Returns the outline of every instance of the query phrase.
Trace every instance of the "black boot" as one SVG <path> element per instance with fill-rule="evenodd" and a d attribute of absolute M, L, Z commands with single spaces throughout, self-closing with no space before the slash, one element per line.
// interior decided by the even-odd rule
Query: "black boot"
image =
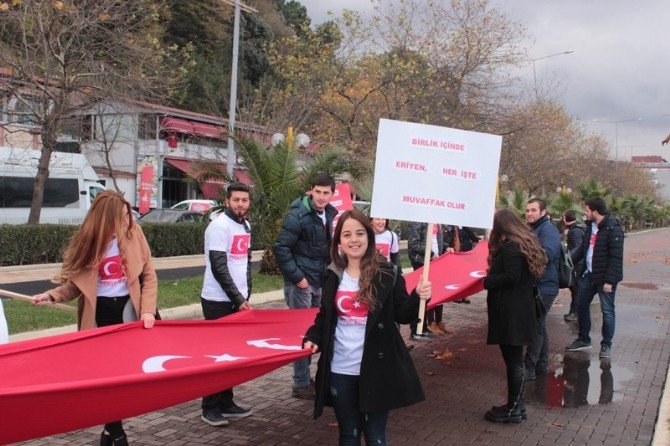
<path fill-rule="evenodd" d="M 514 403 L 510 406 L 509 404 L 497 406 L 486 412 L 485 417 L 486 420 L 497 423 L 521 423 L 524 418 L 524 414 L 521 413 L 521 409 L 518 403 Z"/>
<path fill-rule="evenodd" d="M 110 434 L 104 431 L 101 433 L 100 440 L 100 446 L 113 446 L 114 441 L 113 440 Z"/>

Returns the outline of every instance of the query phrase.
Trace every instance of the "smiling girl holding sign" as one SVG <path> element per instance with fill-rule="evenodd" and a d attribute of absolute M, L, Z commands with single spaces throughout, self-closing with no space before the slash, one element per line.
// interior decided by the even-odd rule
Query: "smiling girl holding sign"
<path fill-rule="evenodd" d="M 417 320 L 420 299 L 428 299 L 430 295 L 430 282 L 420 282 L 412 294 L 408 295 L 403 275 L 378 255 L 375 245 L 375 233 L 367 217 L 358 210 L 344 212 L 338 222 L 331 248 L 332 263 L 327 270 L 320 309 L 313 326 L 308 329 L 304 339 L 304 348 L 310 348 L 314 353 L 321 351 L 316 379 L 315 419 L 320 416 L 325 405 L 333 406 L 338 421 L 340 445 L 359 445 L 362 433 L 368 444 L 386 445 L 386 426 L 389 410 L 410 405 L 423 400 L 424 396 L 415 368 L 395 323 L 405 324 Z"/>
<path fill-rule="evenodd" d="M 145 328 L 152 328 L 155 320 L 157 293 L 157 278 L 152 264 L 150 250 L 143 232 L 133 220 L 130 206 L 121 193 L 105 190 L 97 195 L 82 225 L 72 238 L 65 253 L 61 273 L 56 279 L 63 284 L 59 287 L 32 297 L 36 305 L 70 301 L 80 295 L 78 325 L 82 330 L 136 320 L 139 314 Z M 121 420 L 106 424 L 99 444 L 122 446 L 128 444 Z"/>

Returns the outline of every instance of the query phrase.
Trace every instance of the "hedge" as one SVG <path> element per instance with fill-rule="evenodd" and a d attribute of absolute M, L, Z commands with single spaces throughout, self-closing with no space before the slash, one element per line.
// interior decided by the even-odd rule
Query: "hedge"
<path fill-rule="evenodd" d="M 0 266 L 62 262 L 62 255 L 69 240 L 79 227 L 72 225 L 39 224 L 41 225 L 0 225 Z M 203 250 L 205 223 L 180 223 L 176 224 L 164 223 L 143 224 L 142 227 L 154 257 L 164 257 L 181 255 L 202 254 Z"/>

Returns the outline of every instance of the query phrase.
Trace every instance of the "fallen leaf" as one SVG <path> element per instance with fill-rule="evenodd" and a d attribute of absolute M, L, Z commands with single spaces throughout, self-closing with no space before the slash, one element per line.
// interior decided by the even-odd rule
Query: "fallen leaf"
<path fill-rule="evenodd" d="M 553 422 L 551 422 L 547 424 L 549 425 L 547 426 L 552 427 L 566 427 L 564 426 L 566 425 Z"/>
<path fill-rule="evenodd" d="M 430 371 L 426 371 L 425 374 L 429 376 L 434 376 L 435 374 L 435 373 Z"/>
<path fill-rule="evenodd" d="M 330 427 L 334 427 L 335 428 L 339 427 L 339 426 L 338 422 L 330 422 L 332 423 L 328 423 L 329 428 Z"/>

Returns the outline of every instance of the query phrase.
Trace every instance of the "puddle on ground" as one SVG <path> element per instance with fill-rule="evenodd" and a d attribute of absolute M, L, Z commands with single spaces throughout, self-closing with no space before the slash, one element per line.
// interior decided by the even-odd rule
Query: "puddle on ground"
<path fill-rule="evenodd" d="M 642 283 L 626 282 L 622 282 L 618 284 L 620 286 L 644 290 L 657 290 L 659 289 L 658 285 L 650 283 Z"/>
<path fill-rule="evenodd" d="M 562 367 L 555 370 L 548 375 L 538 375 L 535 381 L 529 381 L 525 383 L 526 401 L 553 407 L 577 408 L 588 405 L 606 404 L 621 400 L 623 396 L 624 384 L 633 377 L 633 372 L 625 367 L 618 366 L 609 359 L 592 358 L 590 352 L 574 352 L 564 355 Z"/>

